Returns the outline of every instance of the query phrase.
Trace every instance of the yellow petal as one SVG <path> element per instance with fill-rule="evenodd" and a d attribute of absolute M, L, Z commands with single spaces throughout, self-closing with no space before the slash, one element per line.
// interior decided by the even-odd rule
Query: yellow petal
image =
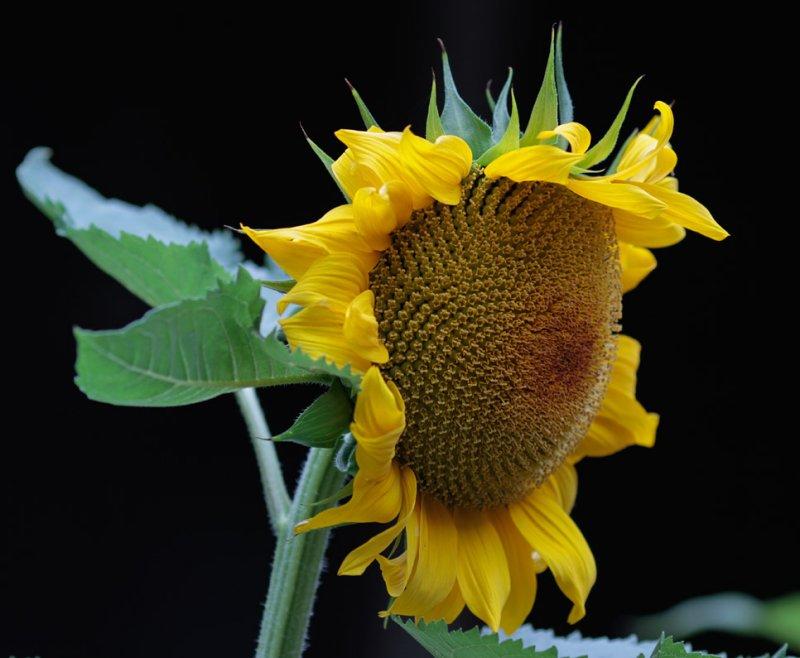
<path fill-rule="evenodd" d="M 647 177 L 647 182 L 656 183 L 660 181 L 673 172 L 677 164 L 677 154 L 668 144 L 657 153 L 655 160 L 655 165 L 653 169 Z"/>
<path fill-rule="evenodd" d="M 440 603 L 424 613 L 418 616 L 427 622 L 432 622 L 438 620 L 443 620 L 448 624 L 452 623 L 459 615 L 462 611 L 465 605 L 464 599 L 460 591 L 457 580 L 456 579 L 449 594 Z"/>
<path fill-rule="evenodd" d="M 577 154 L 582 154 L 586 152 L 591 142 L 591 135 L 589 130 L 581 124 L 576 122 L 570 122 L 557 126 L 556 129 L 543 131 L 538 134 L 538 139 L 547 139 L 558 136 L 562 136 L 569 142 L 572 153 Z"/>
<path fill-rule="evenodd" d="M 650 447 L 654 444 L 658 420 L 657 414 L 647 412 L 635 398 L 636 376 L 640 358 L 640 344 L 631 337 L 619 335 L 617 346 L 617 355 L 613 365 L 607 391 L 601 406 L 586 435 L 577 448 L 574 454 L 575 458 L 579 459 L 585 456 L 596 457 L 606 456 L 632 445 Z"/>
<path fill-rule="evenodd" d="M 716 222 L 707 208 L 690 196 L 671 189 L 666 186 L 647 183 L 630 183 L 663 202 L 666 206 L 661 216 L 666 219 L 714 240 L 721 240 L 729 236 L 729 233 Z"/>
<path fill-rule="evenodd" d="M 279 320 L 289 344 L 292 348 L 299 348 L 314 359 L 324 358 L 342 369 L 349 364 L 355 372 L 365 372 L 371 364 L 371 360 L 361 352 L 359 346 L 346 339 L 344 333 L 344 313 L 338 313 L 322 306 L 311 306 L 303 309 L 292 316 Z"/>
<path fill-rule="evenodd" d="M 389 359 L 388 351 L 379 337 L 378 325 L 374 312 L 374 293 L 370 290 L 365 290 L 355 297 L 346 309 L 343 329 L 345 338 L 358 348 L 359 354 L 375 363 L 386 363 Z"/>
<path fill-rule="evenodd" d="M 459 201 L 461 193 L 461 181 L 468 174 L 472 164 L 472 153 L 466 142 L 460 138 L 452 135 L 442 135 L 433 143 L 415 135 L 407 127 L 403 132 L 400 144 L 400 151 L 404 164 L 410 175 L 432 198 L 449 205 L 456 205 Z"/>
<path fill-rule="evenodd" d="M 421 208 L 429 205 L 431 199 L 422 186 L 409 174 L 403 159 L 400 154 L 401 132 L 390 132 L 339 130 L 335 134 L 348 148 L 351 155 L 346 158 L 340 158 L 341 164 L 334 163 L 334 172 L 352 197 L 364 183 L 379 190 L 386 182 L 397 180 L 405 182 L 409 187 L 414 208 Z"/>
<path fill-rule="evenodd" d="M 596 565 L 591 551 L 582 534 L 555 496 L 552 487 L 541 487 L 534 490 L 525 498 L 509 506 L 510 514 L 517 528 L 550 568 L 560 589 L 574 603 L 567 622 L 575 623 L 585 615 L 585 602 L 596 578 Z"/>
<path fill-rule="evenodd" d="M 625 293 L 635 288 L 656 266 L 656 260 L 653 254 L 647 249 L 628 244 L 624 242 L 619 242 L 619 258 L 621 270 L 621 280 L 622 292 Z"/>
<path fill-rule="evenodd" d="M 359 466 L 359 473 L 367 473 L 374 477 L 385 473 L 392 463 L 395 453 L 395 446 L 405 427 L 405 409 L 402 397 L 394 383 L 385 381 L 377 367 L 371 366 L 362 379 L 354 411 L 354 419 L 350 429 L 357 442 L 356 453 L 356 460 Z"/>
<path fill-rule="evenodd" d="M 456 557 L 458 548 L 458 535 L 450 511 L 433 498 L 424 494 L 418 497 L 419 513 L 418 535 L 416 539 L 418 551 L 413 573 L 404 591 L 391 605 L 388 612 L 392 614 L 415 616 L 421 616 L 444 602 L 451 593 L 456 579 Z"/>
<path fill-rule="evenodd" d="M 583 197 L 612 208 L 618 208 L 640 216 L 651 218 L 658 217 L 667 205 L 633 184 L 613 182 L 607 179 L 587 180 L 580 180 L 570 179 L 567 184 L 570 190 Z"/>
<path fill-rule="evenodd" d="M 289 228 L 256 230 L 243 226 L 242 230 L 276 261 L 293 278 L 298 279 L 303 275 L 313 262 L 323 255 L 333 253 L 350 253 L 365 264 L 370 263 L 367 272 L 373 266 L 377 258 L 356 229 L 351 205 L 342 205 L 331 210 L 314 223 Z"/>
<path fill-rule="evenodd" d="M 294 529 L 296 533 L 303 533 L 315 529 L 348 523 L 387 523 L 399 515 L 403 498 L 403 490 L 399 465 L 393 463 L 383 477 L 371 478 L 360 471 L 356 475 L 353 482 L 353 494 L 347 503 L 321 512 L 310 519 L 297 524 Z"/>
<path fill-rule="evenodd" d="M 355 226 L 366 242 L 371 248 L 380 251 L 385 250 L 390 244 L 390 234 L 398 225 L 397 217 L 393 206 L 387 194 L 380 191 L 373 187 L 364 187 L 357 190 L 353 198 L 353 210 Z"/>
<path fill-rule="evenodd" d="M 453 512 L 458 535 L 458 584 L 466 604 L 473 613 L 482 620 L 495 632 L 499 630 L 502 613 L 508 599 L 511 587 L 507 558 L 499 535 L 491 521 L 488 511 L 457 508 Z"/>
<path fill-rule="evenodd" d="M 344 314 L 352 301 L 368 287 L 368 270 L 362 269 L 363 264 L 349 254 L 338 253 L 323 256 L 315 261 L 291 290 L 279 300 L 277 306 L 279 313 L 283 313 L 288 304 L 296 304 L 302 306 L 311 306 L 317 304 Z"/>
<path fill-rule="evenodd" d="M 682 240 L 686 233 L 683 227 L 662 217 L 650 218 L 638 216 L 620 209 L 614 209 L 615 230 L 618 240 L 639 246 L 653 248 L 671 246 Z M 665 178 L 662 182 L 666 181 L 675 179 Z"/>
<path fill-rule="evenodd" d="M 577 495 L 578 482 L 577 473 L 574 465 L 567 463 L 563 463 L 555 472 L 549 476 L 547 480 L 543 485 L 551 488 L 555 497 L 560 504 L 562 508 L 567 514 L 571 513 L 574 506 Z"/>
<path fill-rule="evenodd" d="M 391 559 L 380 555 L 377 558 L 389 595 L 395 599 L 403 593 L 410 578 L 417 560 L 418 550 L 421 498 L 417 496 L 415 507 L 407 518 L 405 540 L 406 550 L 400 555 Z"/>
<path fill-rule="evenodd" d="M 520 533 L 514 524 L 507 510 L 502 507 L 492 511 L 492 521 L 499 535 L 505 551 L 509 570 L 511 587 L 508 598 L 502 611 L 500 626 L 504 632 L 511 634 L 525 621 L 533 606 L 537 589 L 536 572 L 532 554 L 532 548 Z"/>
<path fill-rule="evenodd" d="M 516 182 L 531 181 L 542 181 L 565 184 L 569 176 L 571 168 L 582 159 L 582 155 L 567 152 L 554 146 L 546 145 L 534 145 L 516 150 L 502 155 L 489 164 L 485 169 L 485 175 L 490 178 L 506 177 Z"/>
<path fill-rule="evenodd" d="M 653 107 L 661 114 L 656 121 L 651 121 L 645 130 L 640 133 L 632 140 L 623 155 L 617 170 L 611 177 L 620 180 L 643 181 L 659 175 L 654 173 L 658 168 L 657 159 L 671 138 L 674 126 L 674 116 L 669 105 L 661 101 L 657 101 Z"/>
<path fill-rule="evenodd" d="M 338 571 L 338 575 L 361 575 L 364 571 L 396 538 L 406 526 L 408 519 L 415 507 L 417 488 L 416 479 L 412 470 L 408 468 L 400 467 L 400 481 L 402 493 L 402 500 L 398 516 L 394 524 L 349 553 L 343 561 Z"/>

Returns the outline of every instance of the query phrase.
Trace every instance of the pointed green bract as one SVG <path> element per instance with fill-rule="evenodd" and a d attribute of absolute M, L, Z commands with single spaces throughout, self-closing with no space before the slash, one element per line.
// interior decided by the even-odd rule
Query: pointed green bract
<path fill-rule="evenodd" d="M 441 123 L 446 133 L 458 136 L 465 140 L 470 147 L 473 153 L 483 153 L 491 146 L 492 134 L 491 127 L 479 117 L 474 112 L 458 93 L 451 70 L 448 55 L 443 49 L 442 54 L 445 101 L 441 117 Z"/>
<path fill-rule="evenodd" d="M 606 133 L 593 147 L 588 150 L 583 160 L 578 163 L 577 167 L 588 168 L 605 160 L 613 151 L 617 141 L 622 126 L 635 90 L 642 78 L 640 76 L 633 84 L 628 92 L 620 110 Z"/>
<path fill-rule="evenodd" d="M 286 293 L 297 284 L 294 279 L 286 279 L 284 280 L 259 280 L 259 283 L 263 286 L 277 292 Z"/>
<path fill-rule="evenodd" d="M 349 81 L 346 81 L 350 89 L 365 127 L 367 129 L 374 127 L 380 128 L 378 123 L 364 102 L 357 90 L 351 85 Z"/>
<path fill-rule="evenodd" d="M 477 159 L 477 163 L 482 166 L 486 166 L 491 162 L 505 153 L 518 149 L 520 144 L 520 131 L 518 110 L 515 98 L 512 90 L 512 112 L 505 132 L 500 140 Z"/>
<path fill-rule="evenodd" d="M 496 106 L 496 102 L 492 95 L 491 90 L 491 85 L 492 81 L 490 79 L 487 83 L 485 90 L 485 95 L 489 108 L 492 113 L 494 112 Z"/>
<path fill-rule="evenodd" d="M 554 647 L 544 651 L 537 651 L 533 648 L 525 648 L 520 640 L 501 640 L 497 634 L 493 633 L 482 634 L 476 626 L 466 631 L 458 630 L 449 631 L 447 625 L 442 621 L 427 623 L 423 621 L 416 623 L 393 616 L 392 619 L 435 658 L 557 658 L 557 652 Z"/>
<path fill-rule="evenodd" d="M 563 29 L 562 23 L 559 23 L 556 33 L 555 62 L 555 77 L 558 105 L 558 120 L 560 124 L 568 123 L 573 120 L 573 103 L 568 88 L 565 77 L 563 61 L 562 41 Z"/>
<path fill-rule="evenodd" d="M 510 118 L 508 107 L 508 98 L 511 87 L 513 73 L 513 69 L 509 68 L 507 79 L 500 92 L 493 110 L 492 135 L 492 139 L 495 144 L 502 139 L 506 132 Z"/>
<path fill-rule="evenodd" d="M 333 448 L 340 437 L 348 430 L 352 417 L 353 407 L 349 396 L 339 380 L 334 380 L 329 390 L 319 397 L 307 408 L 300 415 L 289 429 L 284 432 L 273 437 L 273 441 L 291 441 L 309 447 Z"/>
<path fill-rule="evenodd" d="M 525 132 L 520 141 L 520 147 L 530 146 L 540 143 L 553 143 L 555 139 L 538 140 L 538 134 L 545 130 L 552 130 L 558 125 L 558 97 L 555 79 L 555 61 L 554 57 L 555 47 L 555 36 L 553 35 L 551 42 L 547 63 L 543 80 L 532 110 Z"/>
<path fill-rule="evenodd" d="M 438 109 L 437 98 L 436 81 L 434 76 L 432 84 L 428 107 L 428 111 L 426 121 L 426 138 L 433 143 L 439 137 L 443 135 L 444 131 Z"/>
<path fill-rule="evenodd" d="M 348 202 L 350 201 L 349 196 L 335 175 L 332 168 L 334 161 L 335 160 L 331 157 L 323 150 L 304 132 L 304 137 L 311 148 L 325 167 L 328 173 L 334 181 Z"/>
<path fill-rule="evenodd" d="M 266 348 L 264 340 L 256 331 L 262 312 L 261 287 L 244 269 L 240 269 L 236 280 L 228 283 L 221 282 L 219 289 L 211 291 L 202 299 L 185 300 L 154 309 L 138 320 L 119 330 L 101 331 L 74 330 L 77 343 L 76 384 L 91 399 L 116 405 L 159 407 L 180 406 L 202 401 L 242 388 L 325 380 L 320 375 L 272 358 Z"/>

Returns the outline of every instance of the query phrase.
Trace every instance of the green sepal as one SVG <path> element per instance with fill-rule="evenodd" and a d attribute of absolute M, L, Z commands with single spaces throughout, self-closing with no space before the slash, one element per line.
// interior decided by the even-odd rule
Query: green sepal
<path fill-rule="evenodd" d="M 554 143 L 556 139 L 552 138 L 540 141 L 537 136 L 541 131 L 552 130 L 558 125 L 558 97 L 555 79 L 555 34 L 553 32 L 545 73 L 525 131 L 520 141 L 520 146 L 525 147 L 541 143 L 546 144 Z"/>
<path fill-rule="evenodd" d="M 501 139 L 493 146 L 485 152 L 477 159 L 477 163 L 482 166 L 485 166 L 505 153 L 519 149 L 520 142 L 520 131 L 518 110 L 513 90 L 511 96 L 512 112 L 505 132 Z"/>
<path fill-rule="evenodd" d="M 289 441 L 309 447 L 328 448 L 333 448 L 339 438 L 347 431 L 352 418 L 353 408 L 349 395 L 338 379 L 334 379 L 329 389 L 307 407 L 298 417 L 291 427 L 285 431 L 273 437 L 276 442 Z"/>
<path fill-rule="evenodd" d="M 558 120 L 560 124 L 568 123 L 573 120 L 573 103 L 568 88 L 565 77 L 563 61 L 562 41 L 563 29 L 563 24 L 559 22 L 556 32 L 555 61 L 555 77 L 558 105 Z"/>
<path fill-rule="evenodd" d="M 335 175 L 332 168 L 334 161 L 334 159 L 330 156 L 310 138 L 301 125 L 301 129 L 306 140 L 309 146 L 325 167 L 328 173 L 331 177 L 348 202 L 350 201 L 350 197 Z"/>
<path fill-rule="evenodd" d="M 490 79 L 487 83 L 485 89 L 485 95 L 486 99 L 490 112 L 494 113 L 495 108 L 496 106 L 496 102 L 492 95 L 491 90 L 492 80 Z"/>
<path fill-rule="evenodd" d="M 627 94 L 622 106 L 605 135 L 591 148 L 586 152 L 584 159 L 579 162 L 576 166 L 580 168 L 588 168 L 605 160 L 613 151 L 616 145 L 621 128 L 625 119 L 635 90 L 643 76 L 640 76 L 632 85 Z"/>
<path fill-rule="evenodd" d="M 433 76 L 426 121 L 426 139 L 432 142 L 444 134 L 444 130 L 438 109 L 437 100 L 436 80 Z"/>
<path fill-rule="evenodd" d="M 189 299 L 161 306 L 148 312 L 140 319 L 119 330 L 101 331 L 73 330 L 77 343 L 76 384 L 92 400 L 125 406 L 168 407 L 195 403 L 243 388 L 323 381 L 323 376 L 291 363 L 282 362 L 271 356 L 264 340 L 256 331 L 264 305 L 260 285 L 241 267 L 237 279 L 231 282 L 220 281 L 219 288 L 211 291 L 202 299 Z"/>
<path fill-rule="evenodd" d="M 421 621 L 415 623 L 409 619 L 404 620 L 392 615 L 393 620 L 435 658 L 557 658 L 557 651 L 554 646 L 545 651 L 536 651 L 533 647 L 525 648 L 521 640 L 501 640 L 497 634 L 493 633 L 482 634 L 478 626 L 465 631 L 459 629 L 450 631 L 443 621 L 428 623 Z"/>
<path fill-rule="evenodd" d="M 358 471 L 358 465 L 355 458 L 356 441 L 350 433 L 346 433 L 340 439 L 336 447 L 336 459 L 335 464 L 340 471 L 348 474 L 354 477 Z"/>
<path fill-rule="evenodd" d="M 510 118 L 508 107 L 508 98 L 511 87 L 513 73 L 513 69 L 509 67 L 507 78 L 499 94 L 493 109 L 492 134 L 492 139 L 495 144 L 502 139 L 506 132 Z"/>
<path fill-rule="evenodd" d="M 346 78 L 345 81 L 349 88 L 354 99 L 363 122 L 366 129 L 370 129 L 372 127 L 380 128 L 378 123 L 366 105 L 358 92 L 352 84 Z"/>
<path fill-rule="evenodd" d="M 316 376 L 319 381 L 329 381 L 332 376 L 338 378 L 353 391 L 359 390 L 361 379 L 361 375 L 353 371 L 349 364 L 342 368 L 322 357 L 314 358 L 299 348 L 291 348 L 279 338 L 278 330 L 274 330 L 263 340 L 265 349 L 270 358 L 289 367 L 302 369 Z"/>
<path fill-rule="evenodd" d="M 284 294 L 288 292 L 296 285 L 296 281 L 293 279 L 286 279 L 282 280 L 259 280 L 259 283 L 263 286 L 270 289 Z"/>
<path fill-rule="evenodd" d="M 483 153 L 491 146 L 492 134 L 491 127 L 478 116 L 460 96 L 456 87 L 450 65 L 448 56 L 441 41 L 442 53 L 443 79 L 445 98 L 441 117 L 441 123 L 446 133 L 458 136 L 465 140 L 470 147 L 473 153 Z"/>

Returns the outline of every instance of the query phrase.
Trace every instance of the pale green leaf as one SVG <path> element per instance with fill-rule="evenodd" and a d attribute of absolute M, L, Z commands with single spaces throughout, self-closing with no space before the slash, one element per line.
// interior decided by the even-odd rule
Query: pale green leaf
<path fill-rule="evenodd" d="M 310 447 L 332 448 L 340 438 L 347 431 L 352 418 L 353 409 L 350 397 L 338 379 L 335 379 L 329 389 L 302 412 L 290 428 L 284 432 L 273 437 L 274 441 L 290 441 Z"/>
<path fill-rule="evenodd" d="M 437 99 L 436 81 L 434 76 L 431 89 L 426 120 L 426 138 L 433 143 L 439 137 L 444 134 L 444 130 L 438 110 Z"/>
<path fill-rule="evenodd" d="M 500 141 L 506 132 L 510 118 L 508 107 L 508 98 L 511 88 L 513 73 L 513 69 L 509 67 L 507 78 L 499 94 L 496 102 L 493 108 L 492 139 L 494 143 Z"/>
<path fill-rule="evenodd" d="M 542 83 L 536 99 L 525 131 L 520 141 L 520 146 L 524 147 L 541 143 L 551 143 L 556 140 L 550 139 L 540 141 L 537 136 L 542 131 L 554 129 L 558 123 L 558 98 L 555 77 L 555 64 L 554 60 L 555 42 L 556 37 L 552 36 L 546 68 Z"/>
<path fill-rule="evenodd" d="M 442 48 L 443 75 L 445 99 L 441 119 L 442 125 L 446 133 L 458 136 L 466 141 L 474 154 L 484 153 L 491 145 L 492 135 L 491 127 L 478 116 L 461 97 L 457 90 L 446 51 Z"/>
<path fill-rule="evenodd" d="M 555 79 L 557 92 L 558 106 L 558 120 L 560 124 L 568 123 L 573 121 L 573 103 L 568 88 L 565 77 L 563 59 L 562 42 L 563 24 L 559 22 L 556 33 L 555 62 Z"/>
<path fill-rule="evenodd" d="M 78 346 L 76 384 L 90 399 L 118 405 L 164 407 L 191 404 L 242 388 L 326 380 L 320 375 L 277 360 L 268 354 L 267 341 L 258 335 L 257 328 L 263 305 L 260 286 L 244 269 L 240 269 L 236 281 L 225 283 L 202 299 L 185 300 L 157 308 L 120 330 L 102 331 L 74 330 Z"/>
<path fill-rule="evenodd" d="M 519 149 L 520 142 L 520 130 L 518 109 L 514 95 L 512 90 L 512 112 L 505 133 L 500 140 L 477 159 L 478 164 L 485 166 L 505 153 Z"/>
<path fill-rule="evenodd" d="M 478 628 L 473 628 L 467 631 L 457 630 L 449 631 L 447 625 L 441 621 L 428 624 L 423 621 L 416 623 L 410 620 L 403 620 L 396 617 L 391 618 L 435 658 L 557 658 L 557 653 L 555 649 L 540 652 L 532 648 L 524 648 L 520 640 L 506 640 L 501 642 L 497 634 L 481 634 Z"/>
<path fill-rule="evenodd" d="M 579 162 L 577 167 L 584 168 L 589 168 L 596 164 L 601 162 L 607 158 L 613 151 L 616 145 L 620 131 L 628 111 L 634 92 L 642 77 L 639 77 L 633 84 L 627 94 L 622 106 L 605 135 L 590 148 L 585 155 L 584 159 Z"/>
<path fill-rule="evenodd" d="M 345 80 L 352 94 L 363 122 L 366 129 L 373 127 L 380 127 L 378 123 L 368 108 L 360 95 L 353 85 L 346 78 Z"/>

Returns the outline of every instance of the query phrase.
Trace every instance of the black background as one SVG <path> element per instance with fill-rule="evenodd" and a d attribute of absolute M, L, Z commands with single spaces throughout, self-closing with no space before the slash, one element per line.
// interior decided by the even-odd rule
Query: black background
<path fill-rule="evenodd" d="M 765 191 L 780 172 L 766 146 L 787 147 L 760 78 L 770 62 L 751 16 L 702 17 L 662 5 L 588 14 L 553 5 L 500 2 L 491 7 L 453 1 L 382 8 L 374 4 L 323 10 L 295 3 L 276 12 L 198 17 L 125 13 L 36 17 L 19 23 L 18 45 L 5 44 L 2 178 L 6 249 L 4 314 L 6 381 L 3 457 L 9 511 L 4 526 L 0 655 L 56 657 L 249 656 L 253 650 L 273 547 L 250 447 L 232 396 L 173 410 L 115 408 L 87 401 L 73 385 L 73 325 L 96 329 L 122 326 L 145 311 L 144 305 L 91 266 L 14 188 L 13 168 L 33 145 L 52 146 L 56 164 L 108 195 L 140 204 L 151 202 L 206 229 L 245 221 L 263 227 L 308 222 L 339 201 L 338 192 L 302 139 L 297 121 L 325 148 L 338 153 L 332 131 L 360 124 L 342 77 L 352 79 L 384 127 L 423 126 L 432 66 L 438 66 L 437 36 L 445 40 L 463 96 L 481 108 L 484 82 L 515 67 L 515 89 L 526 114 L 541 79 L 552 21 L 565 20 L 565 61 L 577 117 L 599 137 L 612 119 L 633 79 L 647 73 L 631 108 L 629 128 L 648 119 L 653 100 L 674 101 L 681 188 L 703 200 L 733 236 L 721 244 L 691 235 L 678 246 L 660 253 L 658 270 L 626 299 L 624 329 L 645 345 L 638 397 L 663 416 L 656 447 L 583 463 L 576 518 L 595 551 L 600 575 L 579 629 L 588 634 L 619 633 L 627 615 L 655 612 L 690 596 L 736 589 L 767 599 L 798 588 L 795 463 L 785 455 L 791 409 L 766 369 L 790 356 L 773 331 L 792 309 L 764 302 L 782 261 L 772 230 L 792 220 Z M 338 578 L 332 568 L 322 578 L 307 656 L 422 656 L 397 628 L 382 629 L 376 615 L 386 599 L 375 569 L 362 578 Z M 315 391 L 291 388 L 262 392 L 273 430 L 284 429 Z M 531 622 L 565 632 L 568 602 L 544 577 Z M 710 650 L 757 651 L 772 645 L 708 634 L 697 643 Z M 352 527 L 336 532 L 329 554 L 334 567 L 366 531 Z M 280 446 L 292 482 L 303 450 Z"/>

